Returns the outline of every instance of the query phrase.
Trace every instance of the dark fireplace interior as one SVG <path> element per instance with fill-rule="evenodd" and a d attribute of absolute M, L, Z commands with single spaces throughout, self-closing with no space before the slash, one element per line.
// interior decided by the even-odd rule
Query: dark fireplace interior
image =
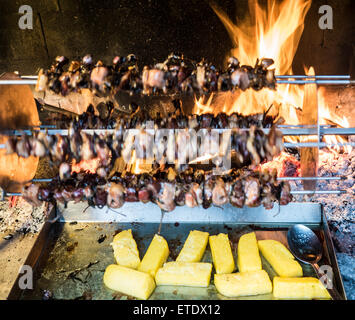
<path fill-rule="evenodd" d="M 221 68 L 232 46 L 229 36 L 224 26 L 211 8 L 211 1 L 197 0 L 136 1 L 128 0 L 117 1 L 111 0 L 81 0 L 77 1 L 63 0 L 38 1 L 30 0 L 25 2 L 33 8 L 33 30 L 21 30 L 18 26 L 18 21 L 21 16 L 18 11 L 23 1 L 1 1 L 0 6 L 0 72 L 19 70 L 22 74 L 32 74 L 40 67 L 47 67 L 57 55 L 64 55 L 71 59 L 90 53 L 96 58 L 108 62 L 117 54 L 124 55 L 132 53 L 137 55 L 142 65 L 164 60 L 170 52 L 180 52 L 191 59 L 198 60 L 204 57 Z M 303 74 L 303 67 L 313 65 L 317 74 L 355 74 L 354 55 L 354 41 L 355 23 L 353 17 L 355 10 L 355 2 L 351 0 L 313 0 L 306 17 L 304 31 L 293 64 L 294 74 Z M 234 0 L 214 1 L 236 24 L 249 14 L 248 1 Z M 327 4 L 333 8 L 333 30 L 321 30 L 317 25 L 321 16 L 318 12 L 320 6 Z"/>

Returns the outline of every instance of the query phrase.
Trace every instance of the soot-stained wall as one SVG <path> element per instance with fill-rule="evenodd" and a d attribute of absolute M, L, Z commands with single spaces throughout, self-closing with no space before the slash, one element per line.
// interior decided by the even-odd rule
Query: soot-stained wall
<path fill-rule="evenodd" d="M 65 55 L 72 59 L 91 53 L 97 59 L 101 59 L 108 63 L 114 55 L 134 53 L 138 56 L 142 64 L 150 64 L 164 59 L 172 51 L 184 53 L 188 57 L 198 60 L 204 57 L 213 62 L 218 66 L 222 66 L 232 45 L 226 30 L 210 6 L 211 1 L 197 0 L 148 0 L 144 1 L 126 0 L 2 0 L 0 4 L 0 72 L 19 70 L 23 74 L 33 74 L 40 67 L 47 67 L 56 55 Z M 354 74 L 354 40 L 355 30 L 354 24 L 355 0 L 314 0 L 307 15 L 304 32 L 294 62 L 294 71 L 299 74 L 303 72 L 303 66 L 314 65 L 318 74 Z M 248 5 L 246 0 L 214 0 L 237 24 L 248 12 Z M 318 26 L 319 15 L 318 10 L 322 4 L 329 4 L 333 9 L 334 17 L 333 30 L 321 30 Z M 17 12 L 22 4 L 30 5 L 33 10 L 33 30 L 21 30 L 17 24 L 21 15 Z"/>

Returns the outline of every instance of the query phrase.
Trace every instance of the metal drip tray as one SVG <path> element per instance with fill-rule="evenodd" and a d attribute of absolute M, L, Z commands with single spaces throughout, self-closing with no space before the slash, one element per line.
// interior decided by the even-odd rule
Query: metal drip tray
<path fill-rule="evenodd" d="M 83 213 L 84 206 L 80 204 L 71 204 L 64 210 L 62 220 L 53 224 L 46 223 L 28 258 L 26 263 L 33 265 L 35 277 L 33 290 L 20 291 L 16 282 L 9 298 L 34 299 L 42 299 L 46 289 L 50 291 L 54 299 L 132 299 L 105 287 L 102 280 L 105 269 L 110 263 L 115 263 L 112 248 L 110 244 L 115 234 L 123 229 L 132 229 L 140 254 L 142 258 L 153 236 L 159 228 L 160 210 L 153 206 L 138 204 L 124 206 L 121 211 L 125 216 L 102 209 L 90 208 Z M 292 203 L 287 206 L 268 211 L 261 207 L 240 209 L 226 206 L 224 210 L 218 208 L 202 209 L 181 207 L 165 215 L 161 229 L 161 235 L 168 241 L 170 252 L 169 260 L 175 260 L 190 230 L 206 231 L 211 234 L 228 233 L 236 262 L 237 243 L 241 235 L 248 232 L 255 231 L 258 239 L 275 239 L 287 245 L 287 228 L 297 223 L 302 223 L 312 228 L 323 242 L 324 256 L 320 264 L 332 265 L 334 275 L 334 282 L 341 296 L 345 298 L 344 290 L 328 228 L 321 205 L 314 203 Z M 202 299 L 207 300 L 228 299 L 218 293 L 214 287 L 212 274 L 210 287 L 206 288 L 197 288 L 174 286 L 158 286 L 149 299 Z M 274 270 L 262 256 L 263 268 L 267 271 L 271 279 L 275 276 Z M 304 276 L 316 276 L 310 266 L 302 264 Z M 274 299 L 271 294 L 239 298 L 242 299 Z M 202 261 L 209 262 L 213 260 L 208 246 Z"/>

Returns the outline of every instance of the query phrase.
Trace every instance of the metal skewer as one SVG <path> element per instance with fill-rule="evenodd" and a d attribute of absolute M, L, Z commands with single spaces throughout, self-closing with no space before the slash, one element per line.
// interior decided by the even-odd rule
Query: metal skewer
<path fill-rule="evenodd" d="M 161 210 L 161 214 L 160 221 L 157 233 L 159 236 L 161 233 L 161 229 L 163 221 L 164 215 L 165 217 L 165 213 L 166 211 L 162 209 Z"/>
<path fill-rule="evenodd" d="M 355 84 L 355 80 L 277 80 L 276 83 L 279 84 L 296 84 L 301 85 L 308 84 L 327 85 L 344 85 Z"/>
<path fill-rule="evenodd" d="M 22 79 L 33 79 L 37 80 L 38 78 L 38 76 L 36 75 L 24 75 L 20 76 L 21 78 Z"/>
<path fill-rule="evenodd" d="M 307 78 L 326 79 L 350 79 L 350 75 L 275 75 L 275 78 L 286 79 L 290 78 L 301 79 Z M 36 75 L 24 75 L 20 77 L 23 79 L 38 79 L 38 76 Z"/>
<path fill-rule="evenodd" d="M 0 85 L 35 85 L 37 84 L 37 80 L 25 79 L 20 79 L 18 80 L 0 80 Z"/>
<path fill-rule="evenodd" d="M 336 79 L 350 79 L 350 75 L 276 75 L 275 78 L 278 79 L 287 79 L 291 78 L 296 79 Z"/>
<path fill-rule="evenodd" d="M 44 132 L 50 135 L 54 135 L 59 134 L 63 136 L 68 136 L 68 129 L 51 129 L 49 125 L 47 130 L 31 130 L 27 129 L 19 130 L 6 130 L 0 131 L 0 135 L 16 136 L 20 136 L 24 134 L 31 135 L 33 134 L 33 131 L 40 132 Z M 284 136 L 295 136 L 314 135 L 318 135 L 318 130 L 317 126 L 310 127 L 302 126 L 296 126 L 294 127 L 283 127 L 279 128 Z M 320 135 L 355 135 L 355 128 L 340 128 L 325 126 L 320 126 Z M 116 129 L 84 129 L 80 131 L 90 134 L 110 134 L 115 133 Z M 270 129 L 266 128 L 262 128 L 263 132 L 268 135 Z M 223 132 L 231 129 L 213 129 L 222 133 Z M 249 128 L 243 128 L 239 131 L 249 131 Z M 125 129 L 128 130 L 136 130 L 134 129 Z M 167 129 L 170 130 L 175 130 L 173 129 Z"/>
<path fill-rule="evenodd" d="M 278 79 L 287 79 L 291 78 L 296 79 L 340 79 L 350 79 L 350 75 L 275 75 L 275 78 Z M 37 80 L 39 76 L 35 75 L 24 75 L 20 77 L 23 79 L 33 79 Z"/>
<path fill-rule="evenodd" d="M 344 85 L 355 84 L 355 80 L 350 80 L 350 76 L 345 75 L 341 75 L 337 76 L 336 75 L 324 76 L 326 75 L 318 76 L 306 76 L 299 75 L 295 76 L 289 75 L 284 76 L 280 75 L 279 76 L 275 76 L 277 84 L 298 84 L 298 85 L 314 83 L 320 85 Z M 0 80 L 0 85 L 36 85 L 38 76 L 23 76 L 22 79 L 16 80 Z M 281 80 L 283 79 L 305 79 L 303 80 Z"/>
<path fill-rule="evenodd" d="M 52 178 L 35 178 L 29 181 L 32 182 L 38 182 L 36 183 L 50 182 L 54 179 Z"/>
<path fill-rule="evenodd" d="M 333 147 L 337 146 L 342 147 L 348 146 L 355 147 L 355 142 L 340 143 L 336 143 L 316 142 L 309 142 L 289 143 L 287 142 L 283 144 L 285 148 L 295 148 L 314 147 L 318 148 L 329 147 Z"/>
<path fill-rule="evenodd" d="M 315 147 L 319 148 L 330 147 L 347 147 L 345 146 L 355 147 L 355 142 L 339 142 L 335 143 L 317 142 L 297 142 L 293 143 L 289 142 L 284 142 L 284 148 L 304 148 Z M 326 128 L 319 131 L 320 136 L 325 135 L 355 135 L 355 128 Z M 317 135 L 317 129 L 313 129 L 281 129 L 283 135 L 288 136 Z M 20 136 L 24 134 L 31 135 L 34 133 L 30 130 L 9 130 L 0 132 L 0 135 L 13 136 Z M 113 133 L 116 131 L 113 129 L 85 129 L 81 131 L 90 134 L 104 134 Z M 46 130 L 37 130 L 43 132 L 47 132 L 47 134 L 52 135 L 59 134 L 63 136 L 68 136 L 68 129 L 48 129 Z M 6 145 L 4 144 L 0 144 L 0 149 L 5 149 Z M 262 129 L 267 134 L 270 129 Z M 220 129 L 221 132 L 226 129 Z M 248 128 L 243 130 L 249 130 Z"/>
<path fill-rule="evenodd" d="M 307 124 L 300 124 L 296 125 L 290 124 L 280 124 L 276 126 L 279 128 L 317 128 L 317 125 Z M 336 127 L 333 125 L 327 125 L 323 124 L 325 125 L 320 125 L 321 128 L 325 128 Z"/>
<path fill-rule="evenodd" d="M 306 195 L 311 194 L 309 195 L 318 194 L 344 194 L 348 192 L 345 190 L 318 190 L 314 191 L 310 190 L 303 190 L 295 191 L 297 190 L 289 192 L 293 195 Z M 20 198 L 23 194 L 22 193 L 8 192 L 7 192 L 0 188 L 0 201 L 3 201 L 5 197 L 16 196 L 20 196 Z M 162 209 L 161 216 L 161 222 L 162 220 L 165 212 Z M 158 230 L 158 234 L 160 231 L 161 230 Z"/>
<path fill-rule="evenodd" d="M 340 176 L 342 177 L 278 177 L 277 180 L 280 181 L 294 181 L 303 180 L 307 181 L 318 180 L 345 180 L 348 178 L 344 176 Z"/>
<path fill-rule="evenodd" d="M 299 191 L 291 191 L 290 193 L 293 195 L 299 195 L 316 194 L 344 194 L 348 192 L 345 190 L 318 190 L 314 191 L 310 190 L 301 190 Z"/>
<path fill-rule="evenodd" d="M 348 178 L 344 176 L 340 176 L 342 177 L 278 177 L 277 180 L 280 181 L 289 181 L 308 180 L 345 180 Z M 30 182 L 34 182 L 41 183 L 50 182 L 54 179 L 52 178 L 37 178 L 30 180 Z M 110 179 L 115 180 L 118 178 L 114 176 Z"/>

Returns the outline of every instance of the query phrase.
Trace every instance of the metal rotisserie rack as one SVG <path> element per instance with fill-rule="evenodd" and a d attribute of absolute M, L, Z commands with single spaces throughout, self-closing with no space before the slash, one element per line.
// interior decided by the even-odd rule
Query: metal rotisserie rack
<path fill-rule="evenodd" d="M 207 231 L 211 234 L 228 233 L 234 255 L 241 235 L 254 230 L 258 239 L 275 239 L 287 246 L 286 232 L 288 228 L 296 224 L 303 224 L 315 230 L 323 245 L 324 255 L 320 265 L 330 265 L 333 270 L 335 286 L 343 299 L 347 299 L 345 293 L 325 215 L 320 204 L 304 202 L 292 202 L 288 200 L 282 205 L 282 191 L 291 195 L 316 194 L 326 194 L 330 196 L 346 192 L 346 190 L 317 190 L 308 183 L 322 179 L 329 180 L 345 179 L 347 177 L 322 177 L 306 175 L 302 177 L 278 177 L 274 183 L 279 186 L 291 180 L 301 180 L 305 182 L 305 190 L 289 190 L 277 189 L 278 196 L 274 198 L 271 208 L 259 201 L 259 206 L 247 205 L 243 206 L 244 200 L 240 208 L 224 202 L 219 206 L 214 202 L 204 209 L 198 199 L 194 199 L 197 205 L 175 205 L 171 208 L 159 197 L 152 203 L 149 197 L 144 201 L 134 192 L 134 200 L 129 200 L 128 188 L 121 193 L 126 204 L 110 208 L 104 205 L 109 192 L 103 203 L 98 202 L 98 196 L 92 203 L 78 201 L 88 197 L 83 193 L 77 195 L 75 201 L 49 201 L 56 204 L 47 206 L 50 214 L 39 235 L 25 263 L 34 267 L 36 278 L 34 290 L 20 291 L 16 282 L 8 298 L 39 299 L 51 297 L 58 299 L 125 299 L 130 298 L 107 289 L 102 282 L 103 274 L 107 265 L 115 262 L 110 244 L 113 236 L 118 232 L 125 229 L 132 229 L 141 256 L 143 256 L 154 234 L 159 233 L 168 241 L 170 252 L 169 260 L 174 260 L 191 230 Z M 312 136 L 312 141 L 294 142 L 282 142 L 284 148 L 295 149 L 316 149 L 335 146 L 355 146 L 353 142 L 329 144 L 321 141 L 324 135 L 338 135 L 347 136 L 355 134 L 355 128 L 341 128 L 325 125 L 320 125 L 317 119 L 313 125 L 276 125 L 258 128 L 260 136 L 270 137 L 276 129 L 282 136 Z M 37 128 L 21 128 L 6 130 L 5 134 L 10 137 L 12 143 L 0 146 L 7 149 L 12 148 L 16 153 L 16 144 L 23 143 L 25 151 L 31 153 L 34 149 L 41 153 L 28 137 L 38 137 L 41 132 L 47 137 L 62 137 L 74 136 L 76 128 L 54 128 L 50 125 Z M 209 288 L 194 288 L 167 286 L 157 287 L 150 299 L 223 299 L 227 298 L 219 294 L 211 281 Z M 46 200 L 46 188 L 40 188 L 36 184 L 53 183 L 72 179 L 71 165 L 67 168 L 59 167 L 60 178 L 50 178 L 32 179 L 32 189 L 25 189 L 23 194 L 1 189 L 1 199 L 11 196 L 25 196 L 31 200 L 31 191 L 35 192 L 35 201 Z M 351 84 L 350 76 L 316 76 L 272 75 L 277 83 L 285 83 L 310 85 Z M 91 141 L 97 150 L 106 148 L 102 141 L 109 134 L 115 134 L 118 130 L 106 128 L 93 129 L 89 128 L 79 129 L 86 136 L 96 135 L 101 140 Z M 0 80 L 1 85 L 39 85 L 43 73 L 38 78 L 30 76 L 15 80 Z M 266 260 L 262 259 L 263 267 L 272 279 L 276 274 Z M 302 264 L 303 274 L 307 276 L 315 276 L 313 269 L 309 265 Z M 154 80 L 145 88 L 143 84 L 143 96 L 154 92 Z M 108 176 L 108 172 L 104 172 L 99 176 L 114 183 L 122 177 Z M 273 299 L 272 294 L 242 298 L 246 299 Z M 255 134 L 252 128 L 241 128 L 238 134 Z M 202 261 L 211 262 L 211 252 L 207 249 Z M 309 167 L 317 166 L 311 163 L 317 158 L 310 158 Z M 241 79 L 236 85 L 231 77 L 233 85 L 242 86 Z M 224 127 L 217 127 L 220 132 L 224 132 Z M 155 70 L 153 76 L 160 77 Z M 174 101 L 180 101 L 174 94 Z M 160 84 L 155 85 L 161 89 Z"/>

